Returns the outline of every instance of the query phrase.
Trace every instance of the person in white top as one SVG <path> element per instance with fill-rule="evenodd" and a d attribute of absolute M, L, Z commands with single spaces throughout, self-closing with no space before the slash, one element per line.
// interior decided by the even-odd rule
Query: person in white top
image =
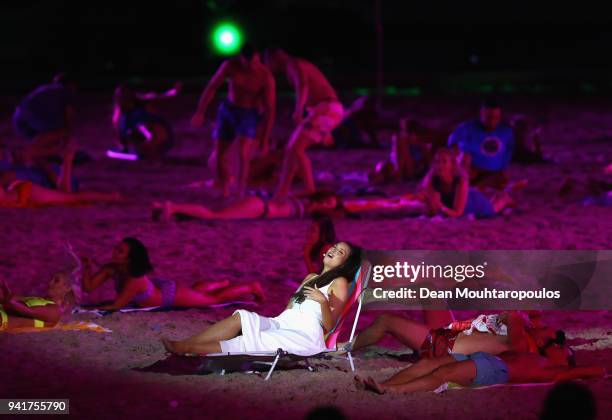
<path fill-rule="evenodd" d="M 269 318 L 244 310 L 238 310 L 231 316 L 213 325 L 204 331 L 184 340 L 174 341 L 165 338 L 161 341 L 168 352 L 179 354 L 191 353 L 202 354 L 225 352 L 248 352 L 275 351 L 280 348 L 293 354 L 307 356 L 319 353 L 326 350 L 324 335 L 333 328 L 349 297 L 349 283 L 353 281 L 361 262 L 361 249 L 346 242 L 338 242 L 324 254 L 322 273 L 318 274 L 311 273 L 304 280 L 296 292 L 291 298 L 286 309 L 277 317 Z"/>

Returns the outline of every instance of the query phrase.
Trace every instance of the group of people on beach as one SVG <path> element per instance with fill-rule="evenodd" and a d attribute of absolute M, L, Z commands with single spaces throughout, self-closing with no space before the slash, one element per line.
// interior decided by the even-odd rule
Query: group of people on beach
<path fill-rule="evenodd" d="M 308 150 L 317 145 L 330 146 L 334 141 L 334 128 L 352 123 L 375 133 L 369 114 L 355 109 L 347 115 L 331 84 L 313 63 L 276 48 L 261 53 L 246 44 L 237 57 L 224 61 L 205 88 L 190 123 L 201 127 L 217 90 L 227 81 L 228 95 L 218 108 L 215 130 L 216 185 L 225 199 L 232 194 L 232 176 L 229 163 L 232 143 L 236 143 L 240 161 L 236 184 L 237 199 L 216 210 L 198 204 L 163 202 L 153 203 L 153 217 L 168 219 L 180 215 L 204 219 L 262 219 L 315 217 L 303 251 L 307 274 L 280 315 L 272 318 L 242 309 L 200 333 L 182 340 L 162 340 L 166 351 L 176 354 L 271 351 L 281 348 L 294 354 L 311 355 L 326 350 L 325 335 L 332 329 L 349 300 L 349 288 L 361 266 L 362 252 L 358 246 L 337 239 L 330 217 L 344 213 L 410 206 L 419 201 L 428 215 L 492 217 L 514 203 L 509 193 L 521 183 L 510 183 L 507 170 L 512 158 L 531 163 L 542 159 L 540 145 L 525 119 L 515 119 L 512 125 L 504 124 L 500 104 L 491 100 L 483 101 L 479 118 L 460 124 L 443 143 L 438 133 L 411 119 L 402 119 L 392 141 L 392 152 L 388 160 L 378 164 L 368 177 L 373 184 L 423 178 L 419 191 L 402 197 L 348 200 L 331 191 L 317 190 Z M 563 332 L 552 330 L 541 323 L 541 314 L 512 311 L 470 320 L 455 321 L 451 312 L 426 312 L 424 325 L 395 315 L 384 315 L 339 350 L 354 351 L 375 343 L 388 333 L 421 354 L 421 360 L 383 382 L 356 376 L 356 386 L 379 393 L 433 390 L 450 381 L 465 385 L 488 385 L 512 382 L 537 382 L 577 377 L 600 377 L 604 372 L 598 367 L 577 368 Z M 52 277 L 46 298 L 15 297 L 4 280 L 0 284 L 0 312 L 3 328 L 53 325 L 71 313 L 80 292 L 92 292 L 110 280 L 118 294 L 112 303 L 99 305 L 97 309 L 113 311 L 132 305 L 143 307 L 205 307 L 249 296 L 261 302 L 265 291 L 257 281 L 233 286 L 229 281 L 197 281 L 189 287 L 173 280 L 153 277 L 153 267 L 145 244 L 129 236 L 115 246 L 110 261 L 102 265 L 84 256 L 77 288 L 67 272 Z M 73 133 L 75 84 L 63 74 L 51 84 L 42 86 L 23 99 L 13 118 L 18 133 L 31 140 L 25 147 L 9 153 L 0 173 L 0 205 L 16 207 L 122 201 L 120 194 L 77 190 L 72 168 L 76 152 Z M 173 127 L 152 108 L 155 102 L 175 97 L 182 87 L 179 83 L 164 93 L 140 92 L 125 84 L 116 88 L 112 121 L 121 147 L 108 156 L 135 155 L 137 159 L 157 159 L 172 149 Z M 275 191 L 270 195 L 246 196 L 255 150 L 262 160 L 272 155 L 270 140 L 276 109 L 275 73 L 284 73 L 295 89 L 294 129 L 278 160 L 279 178 Z M 291 195 L 295 178 L 302 180 L 304 191 Z"/>
<path fill-rule="evenodd" d="M 313 63 L 277 48 L 266 49 L 262 54 L 251 45 L 245 45 L 237 56 L 223 62 L 204 89 L 191 122 L 194 127 L 201 127 L 217 92 L 225 82 L 229 93 L 218 107 L 213 135 L 215 142 L 210 161 L 216 172 L 214 183 L 223 198 L 229 198 L 234 187 L 238 201 L 231 201 L 216 209 L 199 204 L 166 202 L 153 202 L 153 217 L 169 219 L 180 216 L 208 219 L 236 219 L 301 218 L 319 214 L 341 215 L 392 209 L 415 209 L 419 213 L 452 217 L 471 215 L 477 218 L 491 217 L 515 204 L 510 191 L 525 185 L 525 181 L 510 183 L 507 171 L 510 161 L 533 162 L 543 161 L 539 139 L 539 128 L 523 117 L 515 118 L 510 125 L 503 122 L 501 105 L 491 98 L 483 102 L 479 118 L 462 123 L 449 136 L 443 130 L 430 128 L 413 119 L 403 118 L 397 123 L 382 121 L 367 98 L 361 98 L 345 110 L 336 92 L 322 72 Z M 25 97 L 16 109 L 13 119 L 16 132 L 30 142 L 15 150 L 6 151 L 4 159 L 0 159 L 1 205 L 15 207 L 75 204 L 104 201 L 121 201 L 120 193 L 81 192 L 73 171 L 76 149 L 74 136 L 76 83 L 68 75 L 60 74 L 50 83 L 39 87 Z M 308 149 L 346 142 L 346 126 L 365 134 L 377 145 L 377 130 L 393 128 L 390 156 L 368 173 L 369 184 L 375 185 L 422 178 L 418 190 L 398 197 L 374 197 L 344 198 L 332 190 L 317 190 Z M 157 104 L 173 99 L 182 91 L 182 84 L 178 82 L 164 92 L 142 91 L 125 83 L 115 89 L 112 122 L 119 147 L 108 150 L 107 156 L 134 159 L 160 159 L 170 151 L 175 141 L 172 125 L 157 109 Z M 296 125 L 283 148 L 274 151 L 270 140 L 276 113 L 276 74 L 284 74 L 294 88 L 296 103 L 291 118 Z M 278 174 L 277 187 L 268 194 L 246 195 L 249 185 L 272 180 Z M 238 173 L 234 174 L 230 165 L 233 150 L 238 154 Z M 292 186 L 299 178 L 304 188 L 292 194 Z"/>

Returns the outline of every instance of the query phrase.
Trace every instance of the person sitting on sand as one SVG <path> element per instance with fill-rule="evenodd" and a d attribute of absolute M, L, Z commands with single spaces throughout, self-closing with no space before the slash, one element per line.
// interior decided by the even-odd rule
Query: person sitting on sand
<path fill-rule="evenodd" d="M 372 378 L 363 379 L 355 376 L 356 386 L 382 394 L 386 392 L 401 393 L 436 390 L 446 383 L 451 382 L 466 386 L 488 386 L 497 384 L 546 382 L 567 380 L 575 378 L 599 378 L 605 376 L 605 369 L 597 366 L 576 367 L 573 351 L 566 345 L 564 331 L 557 331 L 556 337 L 547 341 L 545 345 L 539 348 L 537 353 L 513 350 L 503 352 L 497 355 L 481 351 L 468 354 L 454 353 L 431 359 L 423 359 L 398 373 L 380 384 Z M 523 328 L 513 328 L 509 333 L 515 348 L 527 347 L 528 336 Z"/>
<path fill-rule="evenodd" d="M 163 93 L 149 92 L 139 92 L 126 85 L 120 85 L 115 89 L 112 122 L 116 134 L 120 144 L 120 153 L 134 153 L 140 158 L 159 158 L 171 149 L 173 141 L 173 132 L 171 124 L 153 109 L 154 104 L 177 96 L 181 90 L 182 86 L 180 82 L 176 82 L 172 88 Z"/>
<path fill-rule="evenodd" d="M 332 247 L 325 256 L 320 274 L 309 274 L 290 300 L 285 310 L 277 317 L 269 318 L 244 310 L 235 311 L 233 315 L 213 325 L 204 331 L 184 340 L 174 341 L 163 339 L 162 343 L 168 352 L 180 354 L 200 354 L 238 352 L 275 351 L 280 348 L 289 353 L 306 356 L 317 354 L 326 350 L 325 333 L 331 330 L 342 312 L 349 297 L 349 286 L 361 264 L 361 249 L 346 242 L 339 242 Z"/>
<path fill-rule="evenodd" d="M 253 282 L 240 285 L 230 285 L 228 281 L 211 282 L 199 281 L 190 286 L 186 286 L 172 280 L 148 277 L 153 270 L 147 249 L 143 243 L 136 238 L 126 237 L 114 247 L 111 262 L 104 264 L 94 275 L 93 270 L 93 261 L 89 258 L 83 258 L 83 268 L 82 287 L 85 292 L 91 292 L 103 285 L 106 280 L 113 279 L 117 297 L 113 303 L 97 306 L 101 310 L 118 310 L 133 304 L 142 307 L 182 307 L 191 308 L 204 307 L 233 301 L 239 297 L 251 295 L 258 301 L 264 300 L 263 290 L 258 282 Z"/>
<path fill-rule="evenodd" d="M 342 203 L 335 193 L 327 191 L 314 192 L 316 193 L 300 196 L 290 197 L 283 199 L 269 199 L 257 196 L 251 196 L 240 200 L 217 210 L 213 210 L 200 204 L 181 204 L 168 201 L 164 203 L 153 203 L 152 211 L 153 219 L 157 220 L 163 216 L 164 220 L 171 220 L 176 214 L 201 219 L 267 219 L 290 218 L 302 218 L 317 214 L 332 214 L 342 210 Z"/>
<path fill-rule="evenodd" d="M 423 181 L 423 188 L 425 192 L 425 199 L 430 215 L 442 214 L 450 218 L 460 217 L 464 215 L 472 215 L 477 218 L 488 218 L 496 215 L 514 203 L 507 192 L 497 193 L 491 201 L 482 192 L 470 187 L 470 182 L 464 171 L 458 166 L 453 150 L 446 148 L 440 148 L 435 154 L 431 169 Z"/>
<path fill-rule="evenodd" d="M 511 120 L 510 125 L 512 127 L 515 140 L 515 147 L 512 159 L 513 162 L 528 164 L 538 163 L 542 163 L 546 161 L 543 156 L 541 148 L 540 137 L 542 129 L 524 116 L 516 116 Z"/>
<path fill-rule="evenodd" d="M 62 272 L 54 274 L 49 283 L 47 297 L 15 297 L 4 280 L 0 278 L 0 331 L 16 328 L 32 327 L 39 328 L 54 326 L 65 316 L 70 314 L 77 301 L 77 297 L 72 287 L 69 274 Z"/>
<path fill-rule="evenodd" d="M 480 118 L 464 122 L 455 129 L 448 139 L 448 146 L 459 150 L 461 163 L 463 167 L 469 175 L 470 184 L 477 187 L 490 187 L 501 190 L 507 185 L 509 180 L 506 171 L 511 160 L 514 148 L 514 135 L 511 127 L 507 124 L 502 122 L 502 111 L 499 103 L 492 99 L 487 99 L 482 104 L 480 112 Z"/>
<path fill-rule="evenodd" d="M 328 250 L 337 242 L 333 220 L 326 216 L 314 216 L 308 233 L 308 237 L 303 249 L 304 260 L 306 267 L 308 273 L 321 272 L 323 259 Z"/>
<path fill-rule="evenodd" d="M 432 144 L 427 142 L 422 133 L 424 130 L 418 122 L 413 120 L 403 119 L 400 122 L 400 131 L 392 136 L 392 147 L 389 159 L 378 163 L 373 172 L 368 174 L 370 182 L 378 184 L 408 180 L 423 176 L 427 171 L 431 157 Z"/>
<path fill-rule="evenodd" d="M 0 171 L 0 207 L 33 207 L 56 206 L 65 206 L 103 202 L 118 202 L 124 199 L 117 191 L 111 193 L 92 191 L 73 191 L 72 167 L 75 153 L 74 145 L 72 142 L 66 150 L 57 182 L 57 190 L 43 187 L 25 179 L 19 179 L 19 174 L 14 171 Z"/>

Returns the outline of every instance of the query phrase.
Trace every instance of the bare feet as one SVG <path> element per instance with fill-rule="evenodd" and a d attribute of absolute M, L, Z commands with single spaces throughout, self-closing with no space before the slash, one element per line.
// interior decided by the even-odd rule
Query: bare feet
<path fill-rule="evenodd" d="M 377 383 L 372 377 L 368 377 L 364 382 L 365 388 L 367 390 L 369 390 L 381 395 L 385 393 L 386 391 L 381 384 Z"/>
<path fill-rule="evenodd" d="M 180 341 L 174 341 L 164 338 L 161 339 L 162 343 L 165 349 L 168 353 L 170 353 L 178 355 L 182 355 L 186 354 L 186 349 L 182 348 L 184 347 Z"/>

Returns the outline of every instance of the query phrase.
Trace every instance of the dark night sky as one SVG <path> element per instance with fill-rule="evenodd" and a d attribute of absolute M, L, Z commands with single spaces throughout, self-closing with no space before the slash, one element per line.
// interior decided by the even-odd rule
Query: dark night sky
<path fill-rule="evenodd" d="M 220 61 L 208 49 L 207 38 L 211 25 L 222 18 L 232 18 L 244 27 L 249 38 L 261 46 L 279 45 L 315 61 L 329 73 L 360 80 L 371 80 L 375 67 L 374 1 L 272 0 L 267 1 L 217 0 L 191 0 L 171 2 L 61 1 L 26 0 L 17 2 L 4 2 L 0 7 L 1 62 L 5 81 L 22 81 L 46 78 L 56 70 L 68 70 L 89 81 L 115 80 L 134 76 L 149 78 L 207 76 Z M 447 2 L 421 2 L 382 0 L 385 41 L 385 69 L 391 79 L 414 73 L 429 74 L 468 71 L 506 71 L 574 75 L 578 77 L 604 73 L 612 66 L 610 17 L 598 10 L 547 9 L 535 10 L 530 6 L 514 2 L 489 2 L 487 6 L 465 8 L 466 2 Z M 478 56 L 478 64 L 470 64 L 469 56 Z"/>

